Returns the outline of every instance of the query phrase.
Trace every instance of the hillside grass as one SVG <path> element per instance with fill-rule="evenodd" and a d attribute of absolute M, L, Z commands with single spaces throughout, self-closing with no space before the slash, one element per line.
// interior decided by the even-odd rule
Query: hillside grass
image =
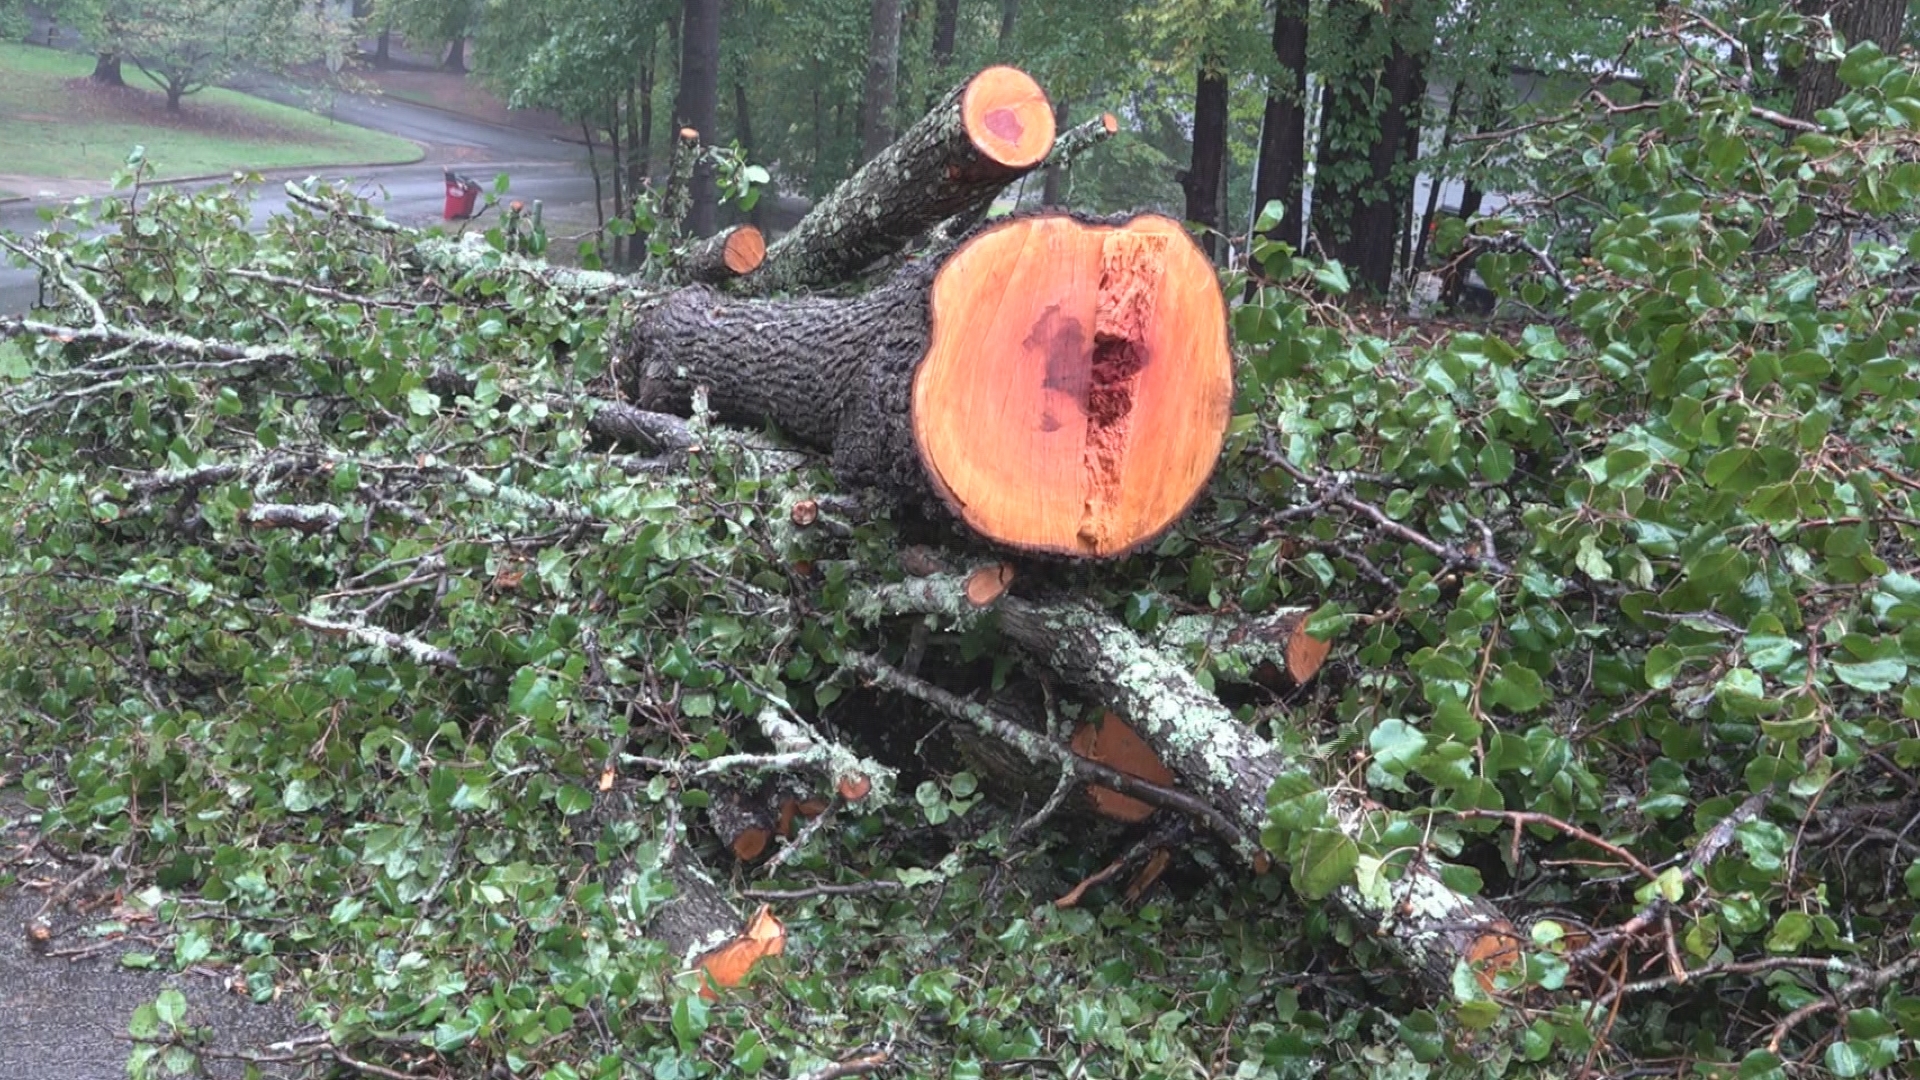
<path fill-rule="evenodd" d="M 413 142 L 227 90 L 209 89 L 187 97 L 179 113 L 167 112 L 164 95 L 151 87 L 135 67 L 128 64 L 126 89 L 98 87 L 86 82 L 93 58 L 34 46 L 0 43 L 0 145 L 7 148 L 5 171 L 13 175 L 54 179 L 105 179 L 124 163 L 134 146 L 145 146 L 147 159 L 162 176 L 348 164 L 397 164 L 420 160 L 424 151 Z"/>

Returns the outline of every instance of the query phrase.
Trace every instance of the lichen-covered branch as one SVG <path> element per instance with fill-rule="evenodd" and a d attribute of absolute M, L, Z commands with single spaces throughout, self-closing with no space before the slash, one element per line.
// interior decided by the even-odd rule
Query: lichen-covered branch
<path fill-rule="evenodd" d="M 1038 662 L 1098 702 L 1117 711 L 1190 790 L 1225 813 L 1240 830 L 1257 835 L 1268 824 L 1268 794 L 1283 778 L 1291 788 L 1321 792 L 1338 828 L 1358 841 L 1366 839 L 1368 813 L 1360 793 L 1322 788 L 1303 763 L 1291 759 L 1243 725 L 1192 677 L 1184 663 L 1149 645 L 1102 610 L 1078 601 L 1039 603 L 1008 595 L 991 606 L 1002 632 Z M 1390 881 L 1381 873 L 1364 889 L 1353 883 L 1336 888 L 1330 899 L 1342 910 L 1368 926 L 1431 988 L 1446 990 L 1459 963 L 1474 968 L 1510 963 L 1518 957 L 1517 933 L 1512 923 L 1487 901 L 1455 891 L 1421 861 L 1414 858 Z M 875 588 L 855 598 L 855 612 L 950 616 L 969 611 L 964 576 L 946 575 Z"/>

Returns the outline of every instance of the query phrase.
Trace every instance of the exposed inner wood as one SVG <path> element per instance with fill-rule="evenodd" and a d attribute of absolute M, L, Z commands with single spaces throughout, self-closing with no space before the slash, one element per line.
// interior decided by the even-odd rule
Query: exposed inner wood
<path fill-rule="evenodd" d="M 1109 135 L 1117 134 L 1119 127 L 1119 121 L 1117 116 L 1113 113 L 1109 112 L 1104 112 L 1100 118 L 1103 126 Z"/>
<path fill-rule="evenodd" d="M 1331 647 L 1331 642 L 1317 639 L 1304 632 L 1304 615 L 1288 639 L 1286 650 L 1288 673 L 1296 685 L 1303 685 L 1314 677 L 1323 665 Z"/>
<path fill-rule="evenodd" d="M 1492 993 L 1496 975 L 1520 962 L 1522 956 L 1518 931 L 1510 924 L 1503 921 L 1500 927 L 1477 938 L 1468 949 L 1466 959 L 1483 989 Z"/>
<path fill-rule="evenodd" d="M 1191 504 L 1211 473 L 1225 432 L 1232 391 L 1225 306 L 1212 266 L 1176 221 L 1145 214 L 1120 225 L 1092 224 L 1062 216 L 1019 219 L 985 231 L 963 245 L 943 266 L 931 289 L 932 339 L 914 378 L 911 411 L 914 437 L 935 487 L 972 530 L 1012 547 L 1095 558 L 1121 555 L 1159 534 Z"/>
<path fill-rule="evenodd" d="M 702 995 L 710 999 L 717 997 L 714 988 L 732 988 L 743 982 L 755 964 L 764 957 L 781 955 L 784 951 L 785 928 L 771 912 L 770 906 L 763 904 L 748 921 L 747 925 L 738 937 L 700 957 L 696 965 L 707 974 L 710 985 L 701 987 Z"/>
<path fill-rule="evenodd" d="M 988 606 L 1005 593 L 1014 578 L 1015 570 L 1011 563 L 1001 562 L 978 568 L 970 573 L 965 583 L 964 590 L 968 600 L 976 608 Z"/>
<path fill-rule="evenodd" d="M 760 267 L 765 258 L 766 248 L 764 236 L 756 226 L 744 225 L 731 229 L 726 240 L 723 255 L 726 266 L 736 274 L 744 275 Z"/>
<path fill-rule="evenodd" d="M 1043 160 L 1052 147 L 1055 134 L 1054 111 L 1043 90 L 1027 73 L 1005 65 L 984 69 L 968 83 L 962 102 L 962 120 L 974 145 L 984 157 L 1007 168 L 1027 168 Z"/>
<path fill-rule="evenodd" d="M 1127 724 L 1110 710 L 1096 720 L 1080 724 L 1071 740 L 1071 747 L 1077 753 L 1128 775 L 1163 786 L 1174 786 L 1176 778 L 1149 745 Z M 1086 791 L 1096 811 L 1106 817 L 1128 823 L 1143 821 L 1152 814 L 1154 806 L 1099 785 L 1090 785 Z"/>

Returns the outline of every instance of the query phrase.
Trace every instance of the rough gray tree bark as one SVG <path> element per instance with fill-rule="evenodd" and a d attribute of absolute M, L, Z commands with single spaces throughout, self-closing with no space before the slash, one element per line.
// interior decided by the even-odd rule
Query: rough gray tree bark
<path fill-rule="evenodd" d="M 869 45 L 860 120 L 862 144 L 861 159 L 863 163 L 872 159 L 894 140 L 893 123 L 899 62 L 902 14 L 900 0 L 872 0 Z"/>

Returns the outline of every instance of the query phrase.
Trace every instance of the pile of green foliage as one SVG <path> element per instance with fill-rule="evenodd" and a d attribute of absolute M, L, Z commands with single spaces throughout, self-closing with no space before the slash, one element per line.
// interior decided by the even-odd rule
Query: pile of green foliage
<path fill-rule="evenodd" d="M 1059 821 L 1014 839 L 1018 819 L 928 737 L 898 753 L 904 798 L 837 811 L 773 872 L 738 870 L 739 889 L 861 887 L 775 901 L 793 939 L 744 989 L 707 1001 L 655 943 L 623 933 L 619 910 L 665 903 L 663 888 L 610 898 L 596 867 L 679 843 L 712 852 L 683 763 L 762 748 L 750 719 L 770 699 L 846 731 L 894 708 L 839 670 L 844 649 L 900 653 L 910 635 L 852 618 L 848 590 L 898 572 L 898 525 L 878 516 L 840 534 L 791 526 L 793 502 L 831 489 L 825 470 L 705 427 L 701 452 L 662 462 L 589 442 L 586 399 L 604 380 L 624 314 L 518 273 L 418 274 L 412 236 L 326 190 L 251 236 L 243 194 L 157 192 L 78 205 L 36 256 L 69 285 L 68 333 L 0 322 L 0 391 L 10 412 L 0 494 L 0 729 L 7 765 L 51 842 L 119 857 L 131 889 L 173 932 L 172 965 L 227 963 L 258 998 L 291 989 L 357 1060 L 415 1061 L 422 1076 L 657 1077 L 784 1075 L 883 1051 L 896 1075 L 1125 1077 L 1920 1074 L 1920 449 L 1915 442 L 1920 280 L 1920 74 L 1863 46 L 1840 66 L 1851 93 L 1811 126 L 1756 107 L 1740 74 L 1797 25 L 1786 17 L 1638 37 L 1627 55 L 1644 94 L 1592 100 L 1505 143 L 1537 176 L 1539 196 L 1442 238 L 1477 264 L 1516 319 L 1383 338 L 1332 306 L 1342 273 L 1274 247 L 1256 251 L 1272 280 L 1234 310 L 1243 394 L 1211 497 L 1154 551 L 1074 580 L 1143 632 L 1175 614 L 1310 604 L 1337 651 L 1320 680 L 1288 698 L 1241 694 L 1238 714 L 1380 807 L 1369 858 L 1429 853 L 1524 923 L 1526 963 L 1432 1001 L 1356 928 L 1286 894 L 1285 874 L 1241 879 L 1205 846 L 1143 903 L 1103 889 L 1072 911 L 1050 901 L 1113 857 Z M 168 1009 L 143 1018 L 138 1069 L 155 1076 L 191 1058 L 191 1021 Z M 312 532 L 247 525 L 267 502 L 338 511 Z M 931 648 L 1005 672 L 1014 659 L 983 630 Z M 603 782 L 632 787 L 641 815 L 609 821 L 594 810 Z M 379 627 L 426 649 L 320 632 L 335 623 Z"/>

